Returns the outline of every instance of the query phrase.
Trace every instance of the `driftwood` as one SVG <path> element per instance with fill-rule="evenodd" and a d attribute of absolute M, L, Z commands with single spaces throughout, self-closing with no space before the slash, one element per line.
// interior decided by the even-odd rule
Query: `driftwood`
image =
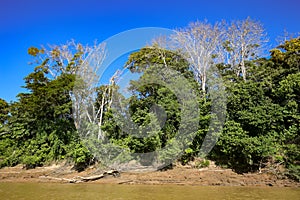
<path fill-rule="evenodd" d="M 76 183 L 80 181 L 78 179 L 78 181 L 74 179 L 60 178 L 49 176 L 41 176 L 38 178 L 45 179 L 53 180 L 67 182 L 72 183 Z"/>
<path fill-rule="evenodd" d="M 49 176 L 42 176 L 38 177 L 41 178 L 45 179 L 61 181 L 71 183 L 78 183 L 83 182 L 94 181 L 105 177 L 111 175 L 115 177 L 119 176 L 121 174 L 118 171 L 114 170 L 110 170 L 98 175 L 91 176 L 85 177 L 78 176 L 71 179 L 65 178 L 60 178 Z"/>

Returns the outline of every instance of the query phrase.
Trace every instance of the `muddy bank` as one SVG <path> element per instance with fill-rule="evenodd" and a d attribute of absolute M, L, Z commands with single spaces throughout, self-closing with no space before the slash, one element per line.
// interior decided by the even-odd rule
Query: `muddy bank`
<path fill-rule="evenodd" d="M 300 187 L 300 183 L 283 177 L 278 177 L 273 174 L 263 173 L 256 173 L 238 174 L 229 169 L 224 169 L 217 167 L 211 167 L 198 169 L 187 166 L 178 166 L 164 171 L 144 172 L 138 171 L 126 172 L 122 172 L 117 176 L 104 176 L 103 178 L 87 183 L 96 183 L 100 184 L 104 183 L 109 184 L 143 184 L 160 185 L 164 184 L 187 185 L 206 185 L 213 186 L 217 185 L 224 186 L 263 186 L 286 187 Z M 15 167 L 5 168 L 0 169 L 0 182 L 69 182 L 67 180 L 79 177 L 83 177 L 94 176 L 104 172 L 94 167 L 91 167 L 82 172 L 76 172 L 71 166 L 61 165 L 53 165 L 46 167 L 39 167 L 34 169 L 26 170 L 20 165 Z"/>

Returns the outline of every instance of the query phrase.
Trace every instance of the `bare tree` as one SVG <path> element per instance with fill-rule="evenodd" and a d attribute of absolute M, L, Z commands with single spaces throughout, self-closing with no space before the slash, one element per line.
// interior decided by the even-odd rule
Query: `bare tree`
<path fill-rule="evenodd" d="M 110 77 L 109 84 L 105 86 L 104 90 L 102 92 L 102 98 L 97 100 L 97 104 L 99 105 L 97 113 L 95 117 L 97 120 L 98 118 L 98 134 L 97 139 L 99 140 L 104 138 L 101 127 L 102 127 L 103 122 L 103 118 L 105 111 L 107 111 L 111 107 L 113 99 L 113 94 L 115 87 L 117 81 L 118 83 L 118 79 L 122 73 L 122 71 L 121 70 L 117 70 L 111 78 Z"/>
<path fill-rule="evenodd" d="M 35 63 L 46 70 L 48 78 L 55 79 L 63 74 L 70 74 L 76 77 L 75 85 L 73 91 L 70 91 L 70 96 L 73 102 L 73 116 L 76 128 L 80 128 L 80 124 L 85 120 L 91 123 L 97 124 L 100 118 L 99 115 L 100 111 L 96 107 L 95 101 L 97 98 L 97 89 L 99 81 L 97 73 L 102 64 L 106 54 L 105 49 L 105 44 L 98 44 L 95 42 L 93 46 L 85 45 L 85 46 L 72 40 L 60 45 L 51 45 L 43 46 L 39 49 L 34 47 L 29 48 L 28 53 L 36 57 Z"/>
<path fill-rule="evenodd" d="M 268 41 L 265 31 L 261 23 L 257 21 L 253 20 L 248 17 L 246 20 L 240 20 L 232 21 L 230 25 L 227 28 L 226 34 L 224 36 L 224 63 L 229 64 L 234 72 L 235 72 L 236 76 L 242 76 L 245 82 L 247 78 L 247 71 L 245 61 L 254 59 L 259 57 L 263 55 L 266 46 L 265 45 Z"/>
<path fill-rule="evenodd" d="M 300 37 L 300 32 L 294 33 L 292 33 L 288 32 L 285 28 L 283 32 L 283 33 L 276 38 L 277 46 L 285 43 L 285 42 L 294 38 L 296 38 Z"/>
<path fill-rule="evenodd" d="M 28 48 L 28 53 L 35 56 L 34 64 L 39 64 L 46 69 L 49 75 L 49 78 L 56 79 L 59 75 L 64 74 L 76 74 L 79 67 L 87 57 L 91 51 L 97 47 L 96 43 L 92 47 L 87 45 L 85 46 L 79 43 L 75 43 L 74 39 L 63 44 L 59 45 L 52 45 L 48 44 L 47 46 L 43 46 L 39 49 L 35 47 Z"/>
<path fill-rule="evenodd" d="M 105 44 L 101 44 L 97 45 L 94 45 L 89 54 L 78 68 L 76 72 L 76 80 L 75 85 L 72 96 L 73 104 L 73 114 L 75 121 L 76 128 L 78 129 L 87 136 L 93 129 L 89 127 L 84 131 L 86 125 L 96 127 L 98 131 L 97 136 L 98 140 L 105 138 L 101 128 L 103 124 L 103 117 L 105 112 L 111 107 L 113 95 L 113 91 L 115 87 L 117 81 L 122 72 L 118 70 L 115 72 L 113 76 L 109 78 L 109 83 L 105 85 L 99 86 L 100 78 L 98 73 L 102 65 L 106 55 Z"/>
<path fill-rule="evenodd" d="M 206 88 L 207 74 L 209 69 L 214 63 L 214 59 L 220 59 L 222 54 L 221 55 L 222 36 L 224 32 L 223 29 L 222 23 L 217 23 L 214 25 L 209 24 L 207 21 L 202 22 L 199 21 L 188 24 L 190 25 L 186 28 L 177 30 L 175 34 L 171 36 L 172 40 L 178 49 L 180 49 L 185 57 L 189 62 L 191 68 L 195 75 L 195 79 L 201 84 L 201 89 L 205 94 Z"/>
<path fill-rule="evenodd" d="M 36 57 L 35 63 L 39 64 L 46 72 L 51 79 L 55 79 L 63 74 L 70 74 L 76 77 L 73 90 L 69 92 L 73 103 L 73 116 L 76 128 L 80 129 L 87 125 L 96 125 L 98 129 L 98 139 L 103 138 L 101 127 L 103 123 L 103 116 L 106 108 L 111 107 L 112 90 L 116 80 L 120 73 L 118 70 L 109 80 L 109 84 L 104 86 L 105 90 L 101 91 L 102 98 L 98 98 L 100 93 L 99 88 L 100 77 L 98 76 L 98 72 L 101 67 L 106 55 L 105 45 L 104 43 L 98 44 L 95 42 L 93 46 L 86 45 L 85 46 L 72 40 L 64 44 L 60 45 L 50 45 L 44 46 L 40 49 L 33 47 L 29 48 L 28 53 Z M 87 135 L 89 130 L 87 129 Z"/>
<path fill-rule="evenodd" d="M 89 49 L 89 54 L 87 54 L 82 62 L 76 70 L 76 80 L 72 95 L 73 105 L 73 115 L 75 122 L 76 128 L 80 128 L 81 124 L 86 120 L 90 123 L 97 123 L 97 117 L 99 112 L 96 108 L 95 100 L 97 99 L 97 89 L 100 77 L 96 74 L 101 66 L 103 61 L 105 58 L 105 44 L 100 44 L 98 45 L 94 45 L 94 47 Z"/>

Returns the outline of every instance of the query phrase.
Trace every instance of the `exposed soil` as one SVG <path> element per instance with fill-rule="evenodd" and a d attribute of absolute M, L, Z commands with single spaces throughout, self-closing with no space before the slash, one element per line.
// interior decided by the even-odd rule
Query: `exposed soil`
<path fill-rule="evenodd" d="M 278 177 L 273 174 L 265 173 L 256 173 L 238 174 L 229 169 L 224 169 L 214 166 L 210 166 L 206 168 L 198 169 L 188 166 L 181 166 L 180 165 L 171 169 L 163 171 L 145 172 L 139 171 L 125 172 L 121 172 L 119 176 L 116 177 L 112 176 L 106 176 L 103 178 L 88 183 L 95 183 L 102 184 L 100 183 L 115 184 L 153 184 L 158 185 L 165 184 L 188 185 L 210 185 L 233 186 L 264 186 L 287 187 L 300 187 L 300 183 L 283 177 Z M 67 182 L 62 179 L 69 179 L 80 176 L 80 177 L 91 176 L 102 173 L 102 172 L 93 166 L 82 172 L 77 172 L 70 167 L 63 164 L 59 165 L 53 165 L 46 167 L 39 167 L 34 169 L 26 170 L 20 165 L 14 167 L 4 168 L 0 169 L 0 182 Z"/>

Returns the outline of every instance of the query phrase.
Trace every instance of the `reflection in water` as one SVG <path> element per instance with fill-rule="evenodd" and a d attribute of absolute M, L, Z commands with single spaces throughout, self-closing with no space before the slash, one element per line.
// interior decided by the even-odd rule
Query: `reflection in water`
<path fill-rule="evenodd" d="M 122 200 L 128 199 L 133 200 L 147 200 L 151 199 L 176 200 L 182 199 L 187 200 L 203 199 L 207 200 L 214 199 L 232 200 L 245 199 L 253 200 L 262 199 L 278 200 L 287 199 L 299 199 L 300 195 L 300 188 L 282 188 L 260 187 L 246 187 L 198 186 L 187 186 L 165 185 L 132 185 L 86 184 L 68 184 L 46 183 L 0 183 L 0 199 L 25 200 L 39 199 L 56 200 L 60 199 L 69 200 L 81 199 Z"/>

